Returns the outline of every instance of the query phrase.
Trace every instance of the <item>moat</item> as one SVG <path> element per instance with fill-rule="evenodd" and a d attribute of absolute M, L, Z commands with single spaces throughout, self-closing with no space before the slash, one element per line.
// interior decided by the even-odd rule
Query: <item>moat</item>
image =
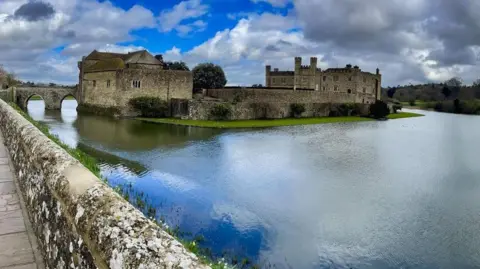
<path fill-rule="evenodd" d="M 88 115 L 77 115 L 75 100 L 64 100 L 61 111 L 44 111 L 43 101 L 29 101 L 28 111 L 33 118 L 49 125 L 53 133 L 70 146 L 80 148 L 101 160 L 102 175 L 114 186 L 131 183 L 135 190 L 146 194 L 169 225 L 189 234 L 203 236 L 203 245 L 219 256 L 223 253 L 278 268 L 472 268 L 480 267 L 480 167 L 478 163 L 480 128 L 480 117 L 427 112 L 425 117 L 381 122 L 365 122 L 233 131 L 151 124 L 132 120 L 120 120 Z"/>

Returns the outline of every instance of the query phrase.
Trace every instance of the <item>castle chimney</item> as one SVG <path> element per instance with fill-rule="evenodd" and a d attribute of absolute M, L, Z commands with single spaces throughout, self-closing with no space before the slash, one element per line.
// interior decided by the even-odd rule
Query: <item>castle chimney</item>
<path fill-rule="evenodd" d="M 352 67 L 352 65 L 351 64 L 347 64 L 346 67 L 347 69 L 351 69 Z"/>
<path fill-rule="evenodd" d="M 278 68 L 274 68 L 274 72 L 278 72 L 280 70 Z"/>
<path fill-rule="evenodd" d="M 271 66 L 270 65 L 266 65 L 266 72 L 267 74 L 271 72 Z"/>
<path fill-rule="evenodd" d="M 376 74 L 379 75 L 380 73 L 380 71 L 378 67 L 376 70 Z"/>

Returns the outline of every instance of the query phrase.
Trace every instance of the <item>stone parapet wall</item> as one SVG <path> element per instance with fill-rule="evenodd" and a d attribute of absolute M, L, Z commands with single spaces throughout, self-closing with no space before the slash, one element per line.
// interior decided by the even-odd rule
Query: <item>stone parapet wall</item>
<path fill-rule="evenodd" d="M 210 268 L 201 264 L 196 256 L 188 251 L 175 239 L 151 221 L 106 185 L 59 146 L 48 138 L 16 111 L 6 103 L 0 100 L 0 130 L 3 134 L 5 143 L 13 160 L 15 171 L 33 228 L 39 242 L 41 250 L 48 268 L 70 268 L 74 269 L 105 268 Z"/>
<path fill-rule="evenodd" d="M 300 90 L 270 89 L 227 89 L 209 89 L 206 94 L 207 96 L 220 99 L 231 102 L 235 101 L 240 102 L 246 102 L 250 103 L 257 102 L 294 103 L 354 103 L 356 100 L 356 95 L 347 93 L 329 92 Z"/>
<path fill-rule="evenodd" d="M 231 114 L 229 120 L 269 119 L 278 119 L 291 117 L 291 103 L 247 103 L 243 102 L 234 104 L 227 102 L 201 101 L 189 101 L 187 106 L 183 100 L 182 102 L 175 106 L 178 107 L 183 107 L 173 112 L 173 116 L 186 119 L 199 120 L 213 120 L 210 111 L 217 105 L 221 104 L 230 106 L 231 110 Z M 296 103 L 299 104 L 303 104 L 305 108 L 305 112 L 300 117 L 323 117 L 337 114 L 336 113 L 342 104 L 320 103 Z M 368 115 L 369 111 L 369 105 L 365 104 L 356 104 L 355 108 L 360 115 Z M 185 109 L 188 113 L 184 113 Z"/>
<path fill-rule="evenodd" d="M 0 99 L 1 99 L 7 102 L 11 101 L 11 91 L 9 90 L 0 90 Z"/>

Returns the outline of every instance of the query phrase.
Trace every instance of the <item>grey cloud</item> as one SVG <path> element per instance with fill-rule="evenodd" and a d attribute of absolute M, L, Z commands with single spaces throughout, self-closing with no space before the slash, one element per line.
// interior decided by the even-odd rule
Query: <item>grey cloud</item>
<path fill-rule="evenodd" d="M 31 1 L 21 6 L 15 11 L 14 16 L 16 18 L 21 18 L 25 19 L 29 21 L 36 21 L 49 18 L 55 14 L 55 10 L 51 4 L 40 1 Z"/>
<path fill-rule="evenodd" d="M 302 23 L 306 37 L 312 40 L 329 44 L 334 51 L 349 50 L 353 52 L 379 52 L 399 55 L 404 49 L 412 49 L 427 50 L 431 52 L 428 59 L 437 60 L 441 66 L 458 64 L 473 65 L 477 62 L 475 53 L 471 50 L 471 46 L 480 46 L 480 1 L 474 0 L 440 0 L 436 1 L 424 0 L 364 0 L 360 1 L 350 0 L 295 0 L 295 9 L 299 19 Z"/>
<path fill-rule="evenodd" d="M 437 61 L 440 66 L 449 66 L 457 64 L 464 65 L 475 65 L 477 61 L 477 56 L 473 49 L 469 47 L 464 47 L 462 48 L 458 48 L 454 49 L 450 48 L 437 50 L 430 52 L 428 59 Z"/>
<path fill-rule="evenodd" d="M 299 19 L 302 23 L 306 37 L 314 41 L 330 43 L 334 47 L 338 47 L 359 50 L 379 50 L 393 53 L 397 52 L 403 47 L 407 45 L 413 45 L 411 40 L 405 37 L 405 33 L 416 33 L 415 24 L 417 18 L 421 18 L 423 8 L 422 1 L 405 1 L 393 0 L 389 1 L 379 0 L 364 0 L 360 1 L 350 0 L 296 0 L 295 7 Z M 405 4 L 404 2 L 415 2 L 418 4 Z"/>
<path fill-rule="evenodd" d="M 460 64 L 473 65 L 477 63 L 477 56 L 471 47 L 480 46 L 480 2 L 469 0 L 459 0 L 453 1 L 445 0 L 441 0 L 431 6 L 434 13 L 433 19 L 429 20 L 425 23 L 425 28 L 428 34 L 433 38 L 440 40 L 444 48 L 440 50 L 432 51 L 429 56 L 429 59 L 436 60 L 442 65 L 449 65 Z"/>

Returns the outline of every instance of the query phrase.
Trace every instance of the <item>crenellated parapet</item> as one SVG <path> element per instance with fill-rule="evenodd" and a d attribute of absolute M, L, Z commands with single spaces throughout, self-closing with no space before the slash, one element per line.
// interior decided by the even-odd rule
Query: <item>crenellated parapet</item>
<path fill-rule="evenodd" d="M 348 64 L 344 67 L 340 68 L 330 68 L 323 70 L 317 67 L 317 57 L 310 57 L 310 65 L 302 64 L 302 57 L 294 57 L 294 71 L 281 71 L 276 69 L 272 72 L 270 68 L 266 74 L 266 83 L 267 87 L 272 88 L 310 89 L 316 91 L 353 94 L 357 96 L 355 102 L 370 102 L 370 97 L 380 98 L 381 86 L 381 77 L 380 70 L 377 68 L 375 73 L 366 72 L 361 70 L 359 66 Z"/>

